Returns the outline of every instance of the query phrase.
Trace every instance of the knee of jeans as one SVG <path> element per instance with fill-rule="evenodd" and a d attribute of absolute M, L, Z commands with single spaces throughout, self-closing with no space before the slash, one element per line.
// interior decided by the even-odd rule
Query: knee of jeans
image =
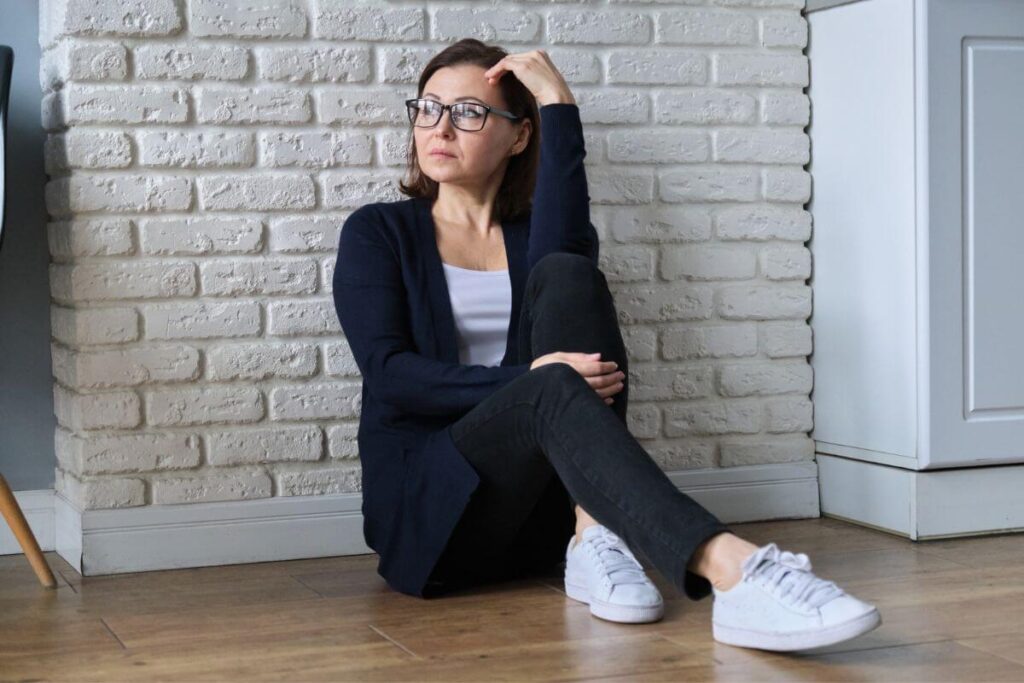
<path fill-rule="evenodd" d="M 553 386 L 561 388 L 567 387 L 571 389 L 592 389 L 586 381 L 571 365 L 561 362 L 551 362 L 535 368 L 531 371 L 544 392 Z"/>
<path fill-rule="evenodd" d="M 574 283 L 587 282 L 593 277 L 605 277 L 595 262 L 587 256 L 568 252 L 552 252 L 542 257 L 531 269 L 528 279 L 531 282 L 536 280 L 543 281 L 554 278 L 562 282 L 570 282 Z M 560 290 L 563 285 L 559 285 Z"/>

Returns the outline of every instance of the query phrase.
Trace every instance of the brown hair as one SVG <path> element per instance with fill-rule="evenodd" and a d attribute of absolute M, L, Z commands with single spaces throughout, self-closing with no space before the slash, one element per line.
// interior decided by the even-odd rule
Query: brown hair
<path fill-rule="evenodd" d="M 541 131 L 536 97 L 509 71 L 497 83 L 509 109 L 515 115 L 528 117 L 532 123 L 532 131 L 527 146 L 518 154 L 510 158 L 496 198 L 495 212 L 498 220 L 513 220 L 531 209 L 540 153 L 539 136 Z M 489 68 L 509 54 L 499 46 L 487 45 L 477 39 L 465 38 L 447 47 L 430 60 L 419 77 L 416 97 L 421 96 L 427 82 L 434 72 L 443 67 L 468 64 Z M 406 172 L 409 182 L 399 181 L 399 190 L 410 197 L 437 199 L 438 183 L 425 175 L 419 167 L 413 131 L 410 125 Z"/>

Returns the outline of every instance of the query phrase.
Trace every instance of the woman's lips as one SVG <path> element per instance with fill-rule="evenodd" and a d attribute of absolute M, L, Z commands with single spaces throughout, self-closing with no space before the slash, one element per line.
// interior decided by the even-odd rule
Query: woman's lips
<path fill-rule="evenodd" d="M 432 152 L 429 154 L 433 157 L 450 158 L 454 158 L 454 155 L 448 154 L 441 152 Z"/>

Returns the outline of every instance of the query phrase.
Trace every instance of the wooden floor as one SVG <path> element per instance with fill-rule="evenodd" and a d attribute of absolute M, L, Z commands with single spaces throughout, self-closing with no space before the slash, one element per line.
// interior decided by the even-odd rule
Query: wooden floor
<path fill-rule="evenodd" d="M 666 617 L 657 623 L 634 625 L 612 623 L 590 616 L 587 607 L 564 596 L 560 574 L 492 585 L 427 601 L 392 591 L 375 572 L 376 555 L 264 563 L 83 578 L 53 552 L 46 555 L 60 582 L 58 590 L 41 589 L 22 555 L 0 556 L 0 680 L 130 681 L 519 680 L 686 681 L 695 680 L 1024 681 L 1024 534 L 918 543 L 831 519 L 823 519 L 732 525 L 740 534 L 758 544 L 775 540 L 783 550 L 808 553 L 819 576 L 832 579 L 858 597 L 878 604 L 884 623 L 875 631 L 837 646 L 798 654 L 777 654 L 716 644 L 710 636 L 711 598 L 693 603 L 651 571 L 666 600 Z"/>

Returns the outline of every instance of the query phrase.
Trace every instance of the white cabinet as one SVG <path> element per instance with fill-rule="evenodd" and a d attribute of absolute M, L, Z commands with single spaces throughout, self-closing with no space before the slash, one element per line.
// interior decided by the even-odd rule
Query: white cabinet
<path fill-rule="evenodd" d="M 822 512 L 920 539 L 1024 529 L 1024 0 L 864 0 L 844 2 L 808 0 L 810 81 L 812 202 L 813 309 L 814 427 Z"/>

